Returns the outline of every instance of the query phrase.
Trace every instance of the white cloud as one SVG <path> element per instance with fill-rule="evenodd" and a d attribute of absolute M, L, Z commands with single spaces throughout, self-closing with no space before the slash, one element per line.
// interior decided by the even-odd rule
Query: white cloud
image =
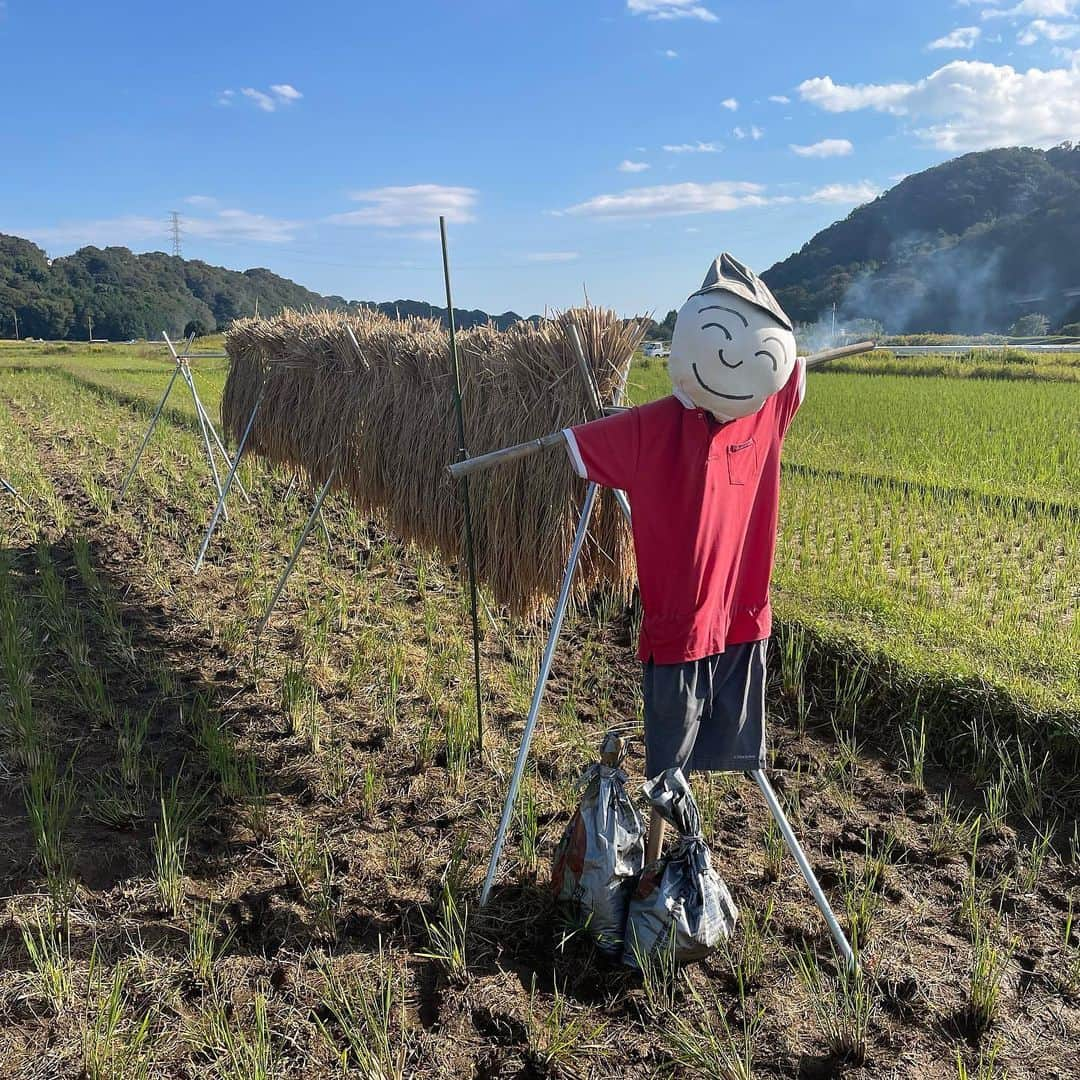
<path fill-rule="evenodd" d="M 580 256 L 578 252 L 566 251 L 554 251 L 552 252 L 539 252 L 531 253 L 525 256 L 526 261 L 537 263 L 562 263 L 577 260 Z"/>
<path fill-rule="evenodd" d="M 298 100 L 303 97 L 302 93 L 289 84 L 275 84 L 270 87 L 273 94 L 280 100 L 284 102 L 292 102 Z"/>
<path fill-rule="evenodd" d="M 785 105 L 790 104 L 790 98 L 785 95 L 770 95 L 768 99 L 771 102 Z"/>
<path fill-rule="evenodd" d="M 1010 66 L 957 59 L 915 83 L 842 85 L 827 76 L 807 80 L 798 87 L 802 99 L 833 113 L 872 109 L 909 119 L 919 139 L 939 149 L 952 152 L 1008 145 L 1050 146 L 1075 137 L 1080 128 L 1080 65 L 1048 70 L 1033 68 L 1021 73 Z"/>
<path fill-rule="evenodd" d="M 618 171 L 629 173 L 637 173 L 647 170 L 650 166 L 648 163 L 624 159 L 617 167 Z"/>
<path fill-rule="evenodd" d="M 810 158 L 825 158 L 851 155 L 854 148 L 852 142 L 846 139 L 827 138 L 815 143 L 807 145 L 790 144 L 790 149 L 798 156 Z"/>
<path fill-rule="evenodd" d="M 764 137 L 764 131 L 755 125 L 748 128 L 737 126 L 733 129 L 733 134 L 737 139 L 742 140 L 749 138 L 756 142 Z"/>
<path fill-rule="evenodd" d="M 212 196 L 197 194 L 185 197 L 183 201 L 187 204 L 193 206 L 212 207 L 217 206 L 218 200 Z"/>
<path fill-rule="evenodd" d="M 671 144 L 666 144 L 662 146 L 663 151 L 670 153 L 717 153 L 722 151 L 723 147 L 715 143 L 699 141 L 695 143 Z"/>
<path fill-rule="evenodd" d="M 737 99 L 732 96 L 721 101 L 721 105 L 722 107 L 731 111 L 736 111 L 739 107 L 739 103 Z"/>
<path fill-rule="evenodd" d="M 420 184 L 408 186 L 392 186 L 350 193 L 352 201 L 368 204 L 359 209 L 334 215 L 327 219 L 330 223 L 391 228 L 428 225 L 442 215 L 451 223 L 461 224 L 473 221 L 477 192 L 474 188 L 433 184 Z"/>
<path fill-rule="evenodd" d="M 1018 18 L 1023 17 L 1041 17 L 1045 18 L 1068 17 L 1074 14 L 1080 4 L 1080 0 L 1021 0 L 1015 6 L 1004 9 L 993 7 L 983 11 L 981 17 L 987 19 L 1002 17 Z"/>
<path fill-rule="evenodd" d="M 1032 45 L 1041 40 L 1056 42 L 1068 40 L 1080 33 L 1080 24 L 1070 23 L 1054 23 L 1041 19 L 1035 19 L 1018 33 L 1017 40 L 1020 45 Z"/>
<path fill-rule="evenodd" d="M 676 59 L 679 55 L 677 51 L 672 49 L 666 49 L 660 54 L 668 59 Z"/>
<path fill-rule="evenodd" d="M 167 225 L 164 217 L 126 216 L 78 222 L 66 222 L 53 226 L 23 230 L 30 238 L 38 240 L 47 246 L 53 244 L 66 247 L 118 245 L 166 250 L 168 242 Z M 181 222 L 182 236 L 222 242 L 284 243 L 292 241 L 301 223 L 242 210 L 225 208 L 203 217 L 183 215 Z"/>
<path fill-rule="evenodd" d="M 686 183 L 635 188 L 616 194 L 602 194 L 555 213 L 615 219 L 628 218 L 649 219 L 658 217 L 735 211 L 740 209 L 797 203 L 858 205 L 874 198 L 880 193 L 880 187 L 864 180 L 860 182 L 828 184 L 802 196 L 769 195 L 764 185 L 750 182 L 726 181 L 706 183 Z"/>
<path fill-rule="evenodd" d="M 971 50 L 983 31 L 978 27 L 958 27 L 942 37 L 931 42 L 926 46 L 930 50 Z"/>
<path fill-rule="evenodd" d="M 800 201 L 812 203 L 845 203 L 858 205 L 869 201 L 877 197 L 880 193 L 880 188 L 868 181 L 864 181 L 856 183 L 837 183 L 826 185 L 806 195 L 801 197 Z"/>
<path fill-rule="evenodd" d="M 764 205 L 763 187 L 757 183 L 721 181 L 708 183 L 686 183 L 638 188 L 616 194 L 602 194 L 568 208 L 562 213 L 600 217 L 651 217 L 729 211 L 746 206 Z"/>
<path fill-rule="evenodd" d="M 204 218 L 186 217 L 182 219 L 182 232 L 188 236 L 197 236 L 215 240 L 254 241 L 272 243 L 284 243 L 292 240 L 299 223 L 237 209 L 221 209 L 211 217 Z"/>
<path fill-rule="evenodd" d="M 627 11 L 633 15 L 645 15 L 648 20 L 669 20 L 689 18 L 707 22 L 718 22 L 718 18 L 712 11 L 693 0 L 627 0 Z"/>
<path fill-rule="evenodd" d="M 290 84 L 274 84 L 266 91 L 251 87 L 240 88 L 239 95 L 248 100 L 261 110 L 267 112 L 274 112 L 278 109 L 292 104 L 301 99 L 304 95 Z M 237 90 L 227 89 L 220 93 L 217 100 L 219 105 L 229 106 L 237 102 Z"/>

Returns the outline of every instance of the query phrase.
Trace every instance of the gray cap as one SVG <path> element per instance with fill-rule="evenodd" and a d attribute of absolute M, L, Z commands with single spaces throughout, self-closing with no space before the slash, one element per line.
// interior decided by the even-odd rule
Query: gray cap
<path fill-rule="evenodd" d="M 737 296 L 767 313 L 789 331 L 793 330 L 793 324 L 764 282 L 751 270 L 732 256 L 725 252 L 715 259 L 706 276 L 700 289 L 692 296 L 714 291 L 725 291 Z"/>

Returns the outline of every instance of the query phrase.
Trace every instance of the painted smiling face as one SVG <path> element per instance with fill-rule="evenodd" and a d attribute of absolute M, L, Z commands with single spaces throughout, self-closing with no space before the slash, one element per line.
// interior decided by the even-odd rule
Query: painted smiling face
<path fill-rule="evenodd" d="M 714 262 L 701 291 L 691 296 L 677 315 L 668 370 L 674 387 L 697 406 L 724 422 L 753 414 L 761 408 L 767 398 L 783 388 L 795 367 L 796 345 L 790 322 L 763 282 L 729 255 L 723 255 Z"/>

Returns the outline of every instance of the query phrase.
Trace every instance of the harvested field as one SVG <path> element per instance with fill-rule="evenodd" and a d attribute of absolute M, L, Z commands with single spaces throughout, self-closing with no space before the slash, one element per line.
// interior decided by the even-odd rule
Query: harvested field
<path fill-rule="evenodd" d="M 124 505 L 111 500 L 169 373 L 161 362 L 132 350 L 50 352 L 27 346 L 0 349 L 0 469 L 36 507 L 30 515 L 0 503 L 0 790 L 8 838 L 0 864 L 0 1077 L 574 1077 L 732 1076 L 1071 1079 L 1080 1042 L 1080 835 L 1043 760 L 1002 744 L 980 675 L 1000 655 L 994 696 L 1031 720 L 1075 721 L 1064 630 L 1010 631 L 989 619 L 1031 586 L 1031 556 L 1007 521 L 1065 543 L 1064 517 L 1026 508 L 1023 520 L 914 492 L 919 514 L 894 506 L 878 563 L 872 528 L 899 489 L 834 472 L 881 477 L 902 462 L 908 478 L 1002 495 L 962 460 L 942 476 L 925 474 L 919 417 L 890 429 L 885 462 L 872 460 L 872 438 L 836 439 L 827 470 L 803 455 L 810 430 L 865 432 L 884 406 L 873 392 L 888 376 L 815 375 L 790 445 L 787 483 L 778 603 L 786 617 L 772 649 L 770 772 L 845 928 L 859 927 L 867 978 L 850 985 L 837 978 L 827 933 L 750 782 L 734 777 L 699 782 L 698 796 L 717 863 L 744 915 L 733 946 L 672 980 L 603 969 L 579 940 L 561 941 L 546 895 L 547 860 L 574 803 L 574 780 L 608 725 L 639 732 L 632 609 L 602 594 L 569 621 L 492 907 L 474 905 L 542 645 L 543 623 L 494 613 L 484 624 L 485 704 L 490 724 L 483 761 L 472 746 L 468 618 L 455 569 L 339 496 L 326 504 L 331 542 L 313 540 L 259 648 L 249 636 L 306 510 L 284 496 L 290 476 L 253 459 L 241 470 L 254 504 L 238 501 L 211 563 L 194 579 L 189 570 L 215 499 L 199 460 L 191 403 L 177 396 Z M 975 563 L 934 563 L 932 539 L 989 535 L 1003 529 L 988 550 L 1007 567 L 998 591 L 964 592 Z M 198 375 L 211 410 L 225 378 L 221 370 Z M 900 540 L 927 547 L 902 577 Z M 910 624 L 930 627 L 906 653 L 896 647 Z M 830 528 L 822 561 L 812 559 L 817 521 Z M 1045 593 L 1075 620 L 1075 596 Z M 956 692 L 929 707 L 950 680 Z"/>

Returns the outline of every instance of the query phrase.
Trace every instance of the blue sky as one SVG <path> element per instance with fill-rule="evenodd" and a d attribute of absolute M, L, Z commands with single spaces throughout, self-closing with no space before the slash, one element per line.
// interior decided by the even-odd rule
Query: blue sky
<path fill-rule="evenodd" d="M 529 313 L 589 298 L 627 313 L 678 307 L 722 248 L 761 270 L 800 247 L 813 233 L 902 177 L 970 149 L 1019 144 L 1046 146 L 1080 135 L 1080 0 L 908 0 L 901 6 L 873 0 L 741 0 L 413 0 L 409 3 L 188 0 L 184 5 L 71 0 L 0 0 L 0 94 L 7 106 L 0 144 L 0 231 L 30 237 L 57 256 L 86 243 L 168 251 L 168 212 L 182 216 L 184 255 L 232 267 L 267 266 L 316 290 L 361 299 L 443 299 L 435 217 L 449 216 L 456 305 Z"/>

